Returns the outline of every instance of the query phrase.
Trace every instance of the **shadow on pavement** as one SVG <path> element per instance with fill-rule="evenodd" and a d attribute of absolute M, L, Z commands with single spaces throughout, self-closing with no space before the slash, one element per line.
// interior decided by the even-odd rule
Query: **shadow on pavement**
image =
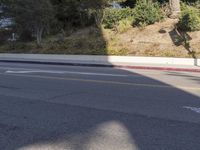
<path fill-rule="evenodd" d="M 176 149 L 187 150 L 198 149 L 200 137 L 199 114 L 183 108 L 185 106 L 200 106 L 200 98 L 184 91 L 138 73 L 131 72 L 119 69 L 99 68 L 74 68 L 78 70 L 93 71 L 128 75 L 128 77 L 107 77 L 82 76 L 80 80 L 74 80 L 80 77 L 76 75 L 64 75 L 33 74 L 25 76 L 20 76 L 1 75 L 0 86 L 1 84 L 0 103 L 0 149 L 7 150 L 57 150 L 117 150 L 178 150 Z M 44 77 L 50 76 L 53 78 L 39 78 L 37 75 Z M 54 79 L 57 78 L 69 78 L 65 80 Z M 76 78 L 71 81 L 70 78 Z"/>
<path fill-rule="evenodd" d="M 84 76 L 70 75 L 53 75 L 33 73 L 26 76 L 16 75 L 18 76 L 1 75 L 0 84 L 0 149 L 3 150 L 97 150 L 197 150 L 200 146 L 200 137 L 199 114 L 183 108 L 185 106 L 200 106 L 199 97 L 152 78 L 144 76 L 140 74 L 119 69 L 99 68 L 83 68 L 75 67 L 71 70 L 91 71 L 92 70 L 99 72 L 121 74 L 128 74 L 129 77 Z M 101 54 L 107 54 L 106 47 L 106 42 L 101 32 L 101 29 L 97 28 L 96 32 L 102 37 L 95 42 L 100 43 L 104 43 Z M 72 46 L 79 47 L 86 41 L 82 40 L 78 44 L 70 43 Z M 84 33 L 79 35 L 84 38 Z"/>
<path fill-rule="evenodd" d="M 183 77 L 189 80 L 197 82 L 199 85 L 200 83 L 200 77 L 195 75 L 189 75 L 185 73 L 181 72 L 170 72 L 166 73 L 167 75 L 172 76 Z"/>

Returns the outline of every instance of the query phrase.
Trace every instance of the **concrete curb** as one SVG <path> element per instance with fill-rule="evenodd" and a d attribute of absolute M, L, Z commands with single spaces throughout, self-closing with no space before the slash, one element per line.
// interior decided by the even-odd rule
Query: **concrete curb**
<path fill-rule="evenodd" d="M 97 62 L 98 63 L 127 63 L 136 64 L 134 63 L 141 64 L 150 64 L 169 65 L 179 65 L 196 66 L 200 65 L 200 59 L 186 58 L 182 58 L 162 57 L 147 57 L 127 56 L 109 56 L 89 55 L 60 55 L 42 54 L 0 54 L 0 60 L 5 59 L 11 60 L 9 59 L 18 60 L 30 60 L 55 61 L 63 62 L 68 61 L 88 61 L 93 63 Z"/>
<path fill-rule="evenodd" d="M 43 55 L 33 54 L 0 54 L 0 62 L 19 63 L 43 64 L 58 65 L 78 66 L 97 67 L 112 67 L 123 68 L 136 69 L 157 70 L 175 71 L 194 72 L 200 72 L 200 67 L 195 66 L 194 63 L 200 64 L 200 59 L 195 60 L 191 58 L 173 58 L 151 57 L 141 57 L 119 56 L 96 56 L 82 55 L 78 56 L 74 55 L 47 55 L 41 54 Z"/>
<path fill-rule="evenodd" d="M 118 67 L 130 69 L 136 69 L 151 70 L 158 70 L 167 71 L 171 71 L 186 72 L 197 72 L 198 73 L 199 72 L 200 74 L 200 69 L 196 69 L 182 68 L 167 67 L 157 67 L 143 66 L 115 66 Z"/>

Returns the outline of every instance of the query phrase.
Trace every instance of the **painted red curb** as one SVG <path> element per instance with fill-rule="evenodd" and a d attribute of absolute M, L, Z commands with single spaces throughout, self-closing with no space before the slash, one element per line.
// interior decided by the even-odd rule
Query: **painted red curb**
<path fill-rule="evenodd" d="M 151 70 L 158 70 L 169 71 L 173 71 L 188 72 L 200 72 L 200 68 L 198 69 L 193 69 L 185 68 L 181 68 L 167 67 L 158 67 L 144 66 L 129 66 L 117 65 L 114 67 L 119 68 L 123 68 L 132 69 L 136 69 Z"/>

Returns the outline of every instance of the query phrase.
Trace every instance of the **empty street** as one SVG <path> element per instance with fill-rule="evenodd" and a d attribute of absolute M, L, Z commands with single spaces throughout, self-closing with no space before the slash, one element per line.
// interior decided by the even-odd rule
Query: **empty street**
<path fill-rule="evenodd" d="M 60 65 L 53 65 L 9 63 L 0 63 L 0 150 L 200 150 L 200 73 L 165 71 L 124 69 L 120 68 L 64 66 Z"/>

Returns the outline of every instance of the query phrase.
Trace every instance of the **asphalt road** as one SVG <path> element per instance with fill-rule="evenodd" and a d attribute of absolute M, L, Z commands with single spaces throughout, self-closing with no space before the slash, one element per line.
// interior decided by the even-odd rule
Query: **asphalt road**
<path fill-rule="evenodd" d="M 76 67 L 64 66 L 3 63 L 0 64 L 0 150 L 200 150 L 200 73 L 140 70 L 131 70 L 115 68 Z"/>

